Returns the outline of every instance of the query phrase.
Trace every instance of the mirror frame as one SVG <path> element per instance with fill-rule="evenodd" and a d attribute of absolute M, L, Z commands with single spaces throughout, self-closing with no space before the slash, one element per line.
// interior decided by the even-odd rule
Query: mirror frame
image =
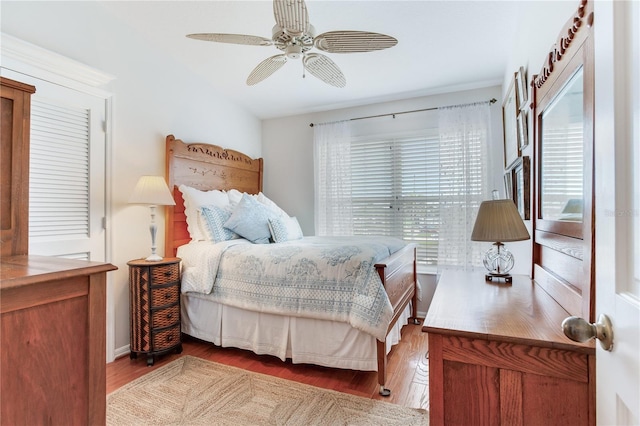
<path fill-rule="evenodd" d="M 534 153 L 533 178 L 533 266 L 532 277 L 571 314 L 593 321 L 595 300 L 593 249 L 594 230 L 593 209 L 594 204 L 593 179 L 594 93 L 593 14 L 592 1 L 581 0 L 578 9 L 561 30 L 559 38 L 550 51 L 540 73 L 533 76 L 531 83 L 532 88 L 533 146 Z M 580 67 L 583 68 L 583 201 L 583 222 L 570 222 L 555 220 L 546 220 L 541 217 L 541 170 L 542 118 L 547 107 L 551 104 Z"/>
<path fill-rule="evenodd" d="M 593 80 L 593 69 L 589 70 L 586 64 L 586 46 L 582 45 L 578 52 L 566 63 L 564 68 L 536 106 L 535 119 L 535 124 L 537 131 L 534 145 L 537 168 L 536 204 L 535 208 L 536 214 L 536 230 L 544 231 L 575 238 L 584 239 L 583 225 L 585 218 L 580 222 L 570 222 L 545 219 L 541 217 L 542 207 L 542 147 L 544 143 L 542 136 L 543 116 L 549 106 L 553 103 L 575 74 L 582 68 L 583 74 L 583 152 L 584 159 L 583 168 L 583 190 L 585 194 L 591 192 L 591 186 L 588 177 L 589 173 L 585 168 L 592 156 L 593 138 L 592 124 L 593 120 L 593 91 L 589 94 L 589 86 Z M 583 209 L 585 213 L 589 208 L 585 205 L 590 202 L 586 197 Z"/>

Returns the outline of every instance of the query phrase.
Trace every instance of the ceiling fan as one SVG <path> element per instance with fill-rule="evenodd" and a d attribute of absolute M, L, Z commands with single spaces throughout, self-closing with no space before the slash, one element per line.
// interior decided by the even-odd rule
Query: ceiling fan
<path fill-rule="evenodd" d="M 273 28 L 271 39 L 258 36 L 239 34 L 207 33 L 190 34 L 186 37 L 198 40 L 245 45 L 266 46 L 274 46 L 285 53 L 270 57 L 258 64 L 248 77 L 246 83 L 251 86 L 261 82 L 283 66 L 290 59 L 297 59 L 301 57 L 304 68 L 311 74 L 328 84 L 340 88 L 346 86 L 346 80 L 343 74 L 336 64 L 328 57 L 319 53 L 307 53 L 313 48 L 330 53 L 352 53 L 376 51 L 392 47 L 397 44 L 397 40 L 393 37 L 383 34 L 371 32 L 347 30 L 325 32 L 315 36 L 314 27 L 310 24 L 306 5 L 304 0 L 274 0 L 273 8 L 276 24 Z"/>

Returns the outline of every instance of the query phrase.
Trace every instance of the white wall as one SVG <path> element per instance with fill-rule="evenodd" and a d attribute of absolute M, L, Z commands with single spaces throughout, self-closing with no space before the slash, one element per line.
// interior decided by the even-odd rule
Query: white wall
<path fill-rule="evenodd" d="M 3 32 L 113 75 L 117 78 L 104 89 L 114 94 L 114 108 L 112 146 L 113 157 L 111 234 L 113 243 L 109 261 L 120 269 L 108 274 L 113 290 L 115 305 L 115 349 L 119 354 L 129 343 L 128 260 L 148 256 L 151 244 L 148 228 L 150 217 L 148 208 L 128 205 L 128 197 L 139 176 L 146 174 L 164 175 L 164 142 L 166 134 L 173 134 L 180 139 L 212 143 L 235 149 L 256 157 L 261 155 L 261 122 L 253 116 L 208 87 L 205 82 L 178 63 L 170 61 L 152 47 L 133 29 L 116 20 L 98 2 L 10 2 L 2 1 L 1 27 Z M 159 253 L 163 255 L 164 217 L 160 211 L 158 222 Z"/>

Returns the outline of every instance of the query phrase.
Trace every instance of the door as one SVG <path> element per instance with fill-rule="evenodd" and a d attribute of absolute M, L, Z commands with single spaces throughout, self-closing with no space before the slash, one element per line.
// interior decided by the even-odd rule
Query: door
<path fill-rule="evenodd" d="M 106 112 L 106 102 L 104 98 L 15 72 L 14 78 L 35 86 L 36 91 L 31 100 L 31 120 L 29 190 L 29 254 L 55 256 L 96 261 L 106 261 L 106 233 L 104 227 L 106 212 L 105 188 Z"/>
<path fill-rule="evenodd" d="M 596 251 L 596 317 L 603 313 L 610 317 L 613 327 L 613 351 L 607 352 L 597 345 L 596 362 L 596 385 L 597 423 L 603 425 L 640 425 L 640 183 L 640 34 L 638 26 L 640 22 L 640 3 L 635 1 L 595 1 L 596 23 L 594 27 L 595 55 L 595 135 Z"/>

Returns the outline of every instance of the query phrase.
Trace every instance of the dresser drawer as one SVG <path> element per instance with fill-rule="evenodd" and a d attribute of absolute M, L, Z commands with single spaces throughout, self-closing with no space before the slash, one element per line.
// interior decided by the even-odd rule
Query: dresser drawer
<path fill-rule="evenodd" d="M 154 333 L 153 340 L 153 347 L 155 351 L 161 351 L 175 346 L 180 343 L 180 324 L 176 324 L 174 327 Z"/>
<path fill-rule="evenodd" d="M 175 263 L 173 264 L 161 265 L 154 267 L 150 268 L 151 280 L 151 285 L 156 286 L 163 285 L 179 281 L 180 274 L 179 263 Z"/>
<path fill-rule="evenodd" d="M 178 304 L 162 309 L 154 311 L 151 316 L 151 327 L 154 329 L 163 328 L 171 326 L 179 322 L 180 306 Z"/>
<path fill-rule="evenodd" d="M 178 302 L 179 295 L 180 293 L 178 285 L 173 285 L 168 287 L 154 288 L 151 289 L 151 307 L 153 308 L 165 306 L 173 304 Z"/>

